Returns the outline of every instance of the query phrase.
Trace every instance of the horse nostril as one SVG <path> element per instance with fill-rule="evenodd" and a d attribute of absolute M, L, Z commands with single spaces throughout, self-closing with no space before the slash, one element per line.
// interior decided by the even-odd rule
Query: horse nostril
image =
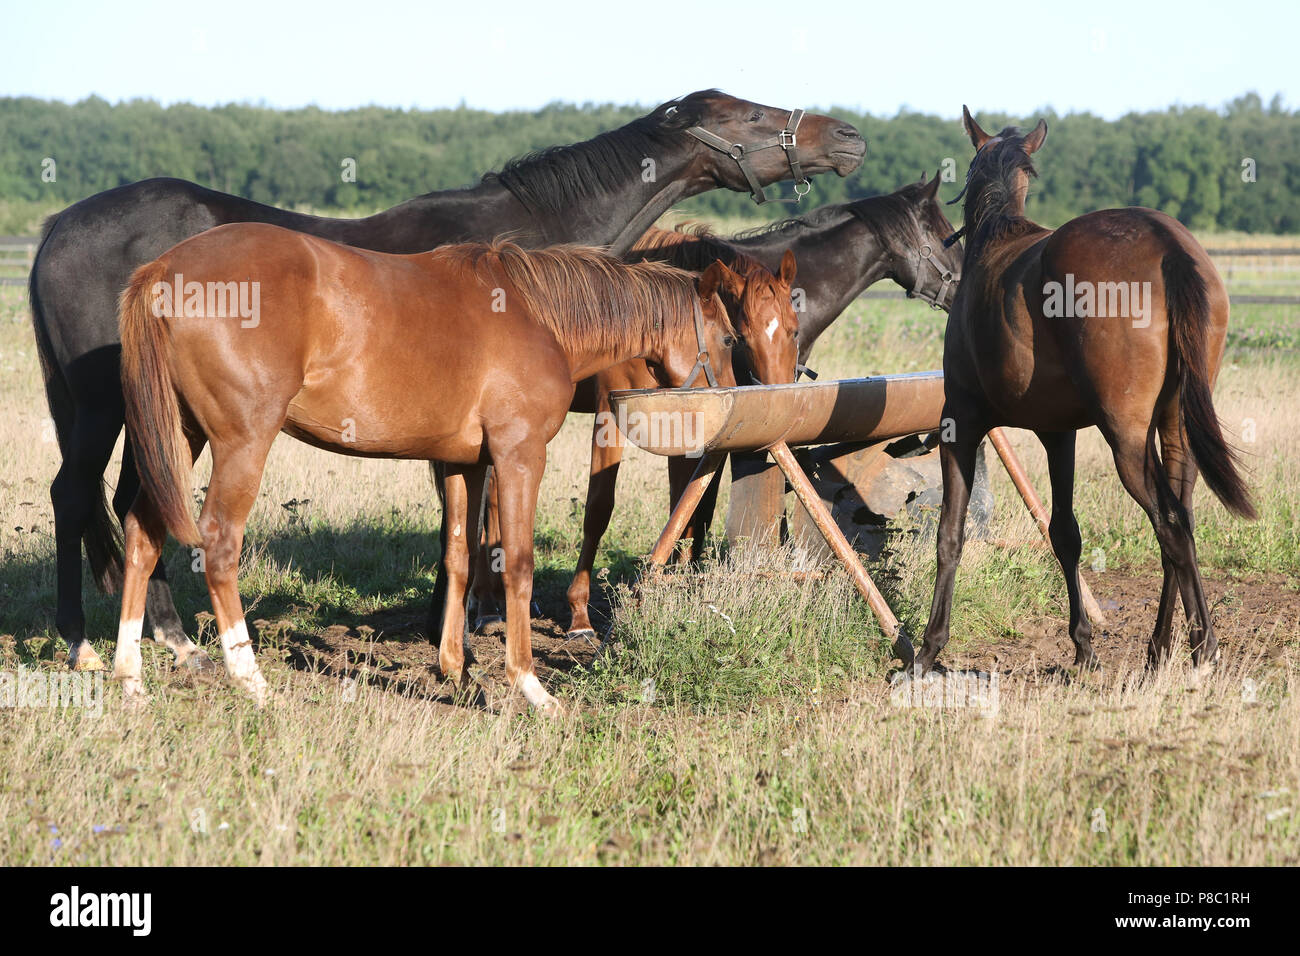
<path fill-rule="evenodd" d="M 852 141 L 861 140 L 861 135 L 857 129 L 849 124 L 836 129 L 834 136 L 847 141 Z"/>

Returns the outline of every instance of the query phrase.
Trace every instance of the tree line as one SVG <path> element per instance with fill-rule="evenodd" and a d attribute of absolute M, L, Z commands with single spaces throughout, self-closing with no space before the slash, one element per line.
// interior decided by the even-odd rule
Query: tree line
<path fill-rule="evenodd" d="M 281 110 L 255 105 L 199 106 L 139 100 L 111 104 L 95 96 L 73 104 L 36 98 L 0 98 L 0 200 L 56 209 L 99 191 L 153 176 L 176 176 L 274 205 L 342 214 L 368 213 L 429 191 L 468 185 L 511 158 L 540 147 L 582 140 L 635 118 L 648 107 L 605 104 L 552 104 L 536 111 L 490 112 L 466 108 L 411 110 L 370 107 L 334 112 L 312 108 Z M 1112 122 L 1087 113 L 1045 114 L 1050 130 L 1047 146 L 1036 158 L 1042 174 L 1030 190 L 1028 214 L 1049 226 L 1096 208 L 1136 204 L 1162 209 L 1194 229 L 1278 233 L 1300 232 L 1300 113 L 1250 92 L 1217 109 L 1187 106 L 1126 115 Z M 972 151 L 957 120 L 914 112 L 879 117 L 833 108 L 830 112 L 857 125 L 869 142 L 864 166 L 846 179 L 816 177 L 812 194 L 799 209 L 886 192 L 942 168 L 953 183 L 943 194 L 956 195 Z M 791 215 L 791 205 L 755 207 L 746 195 L 718 191 L 689 200 L 683 208 L 694 215 L 757 218 Z M 1032 124 L 1038 117 L 979 113 L 984 128 Z"/>

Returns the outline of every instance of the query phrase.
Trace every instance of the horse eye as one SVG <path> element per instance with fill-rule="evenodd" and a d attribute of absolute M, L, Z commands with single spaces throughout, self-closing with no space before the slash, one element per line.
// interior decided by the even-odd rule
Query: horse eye
<path fill-rule="evenodd" d="M 729 335 L 723 337 L 723 345 L 727 348 L 734 348 L 736 344 L 736 337 Z"/>
<path fill-rule="evenodd" d="M 763 115 L 763 111 L 759 110 L 754 110 L 749 119 L 750 122 L 757 122 L 762 119 Z"/>

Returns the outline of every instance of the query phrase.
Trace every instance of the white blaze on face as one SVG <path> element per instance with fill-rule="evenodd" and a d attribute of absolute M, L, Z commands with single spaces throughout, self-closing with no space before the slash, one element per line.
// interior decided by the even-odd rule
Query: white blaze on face
<path fill-rule="evenodd" d="M 765 333 L 769 341 L 772 342 L 774 338 L 775 333 L 779 327 L 779 319 L 773 318 L 766 328 Z"/>

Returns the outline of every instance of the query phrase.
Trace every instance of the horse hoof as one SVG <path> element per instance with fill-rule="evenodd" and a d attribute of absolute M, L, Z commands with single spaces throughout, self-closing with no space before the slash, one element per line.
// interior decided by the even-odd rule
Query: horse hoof
<path fill-rule="evenodd" d="M 213 677 L 220 672 L 221 668 L 202 648 L 195 648 L 185 659 L 178 659 L 175 663 L 175 668 L 189 670 L 197 676 Z"/>
<path fill-rule="evenodd" d="M 523 693 L 529 704 L 545 716 L 552 717 L 557 717 L 563 714 L 563 708 L 559 701 L 545 690 L 534 672 L 529 672 L 520 679 L 517 686 Z"/>
<path fill-rule="evenodd" d="M 102 660 L 88 643 L 82 645 L 79 651 L 69 658 L 69 666 L 71 670 L 79 672 L 104 671 L 106 667 Z"/>
<path fill-rule="evenodd" d="M 269 687 L 262 674 L 258 673 L 250 677 L 233 681 L 236 686 L 250 696 L 258 709 L 262 709 L 269 701 Z"/>
<path fill-rule="evenodd" d="M 571 630 L 566 633 L 566 640 L 584 639 L 585 640 L 596 640 L 597 634 L 593 628 L 588 627 L 586 628 L 580 628 Z"/>
<path fill-rule="evenodd" d="M 125 705 L 129 708 L 137 708 L 142 706 L 147 702 L 148 698 L 145 692 L 142 677 L 120 677 L 115 675 L 114 679 L 120 681 L 123 691 Z"/>
<path fill-rule="evenodd" d="M 549 718 L 557 718 L 563 716 L 564 709 L 559 700 L 548 694 L 545 700 L 535 706 L 539 713 Z"/>

